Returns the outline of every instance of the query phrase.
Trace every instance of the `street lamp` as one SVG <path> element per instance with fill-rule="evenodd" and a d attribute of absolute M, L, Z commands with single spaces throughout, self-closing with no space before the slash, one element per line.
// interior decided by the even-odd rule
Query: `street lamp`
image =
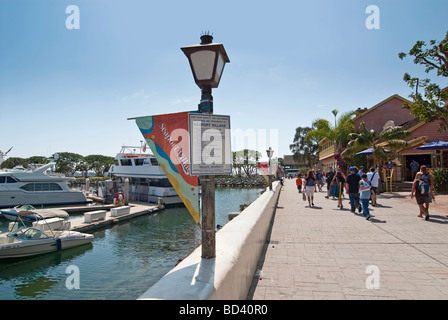
<path fill-rule="evenodd" d="M 268 166 L 269 168 L 269 189 L 272 190 L 272 180 L 271 163 L 271 159 L 273 155 L 274 151 L 270 146 L 269 149 L 266 150 L 268 158 L 269 158 Z"/>
<path fill-rule="evenodd" d="M 269 170 L 269 189 L 272 190 L 272 181 L 271 164 L 271 159 L 273 155 L 274 151 L 270 146 L 269 149 L 266 150 L 268 158 L 269 158 L 269 164 L 268 162 Z"/>
<path fill-rule="evenodd" d="M 213 105 L 212 88 L 217 88 L 219 84 L 225 64 L 230 61 L 222 44 L 212 44 L 213 37 L 207 34 L 201 35 L 201 43 L 197 45 L 182 47 L 181 49 L 188 58 L 195 82 L 201 90 L 201 101 L 198 107 L 198 113 L 213 113 Z M 202 205 L 202 258 L 216 258 L 215 226 L 215 179 L 214 175 L 201 175 Z"/>
<path fill-rule="evenodd" d="M 213 36 L 206 34 L 201 36 L 201 44 L 180 48 L 188 58 L 195 82 L 198 85 L 202 92 L 201 103 L 198 107 L 198 111 L 201 112 L 213 113 L 213 98 L 211 94 L 212 88 L 217 88 L 219 84 L 225 64 L 230 61 L 222 44 L 212 44 Z"/>

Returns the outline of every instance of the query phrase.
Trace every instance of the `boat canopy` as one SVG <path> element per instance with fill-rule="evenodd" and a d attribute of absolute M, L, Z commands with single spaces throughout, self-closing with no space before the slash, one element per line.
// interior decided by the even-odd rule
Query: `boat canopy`
<path fill-rule="evenodd" d="M 32 210 L 27 210 L 19 211 L 18 214 L 20 216 L 26 216 L 35 214 L 44 219 L 57 217 L 61 218 L 65 218 L 64 219 L 69 217 L 69 215 L 66 211 L 59 209 L 36 209 Z"/>

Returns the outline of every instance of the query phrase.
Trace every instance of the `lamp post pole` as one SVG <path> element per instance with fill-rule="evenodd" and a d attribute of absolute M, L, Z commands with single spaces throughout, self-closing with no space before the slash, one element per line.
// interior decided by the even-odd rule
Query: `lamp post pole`
<path fill-rule="evenodd" d="M 274 151 L 270 146 L 268 150 L 266 150 L 269 160 L 268 164 L 269 168 L 269 190 L 272 190 L 272 180 L 271 163 L 271 159 Z"/>
<path fill-rule="evenodd" d="M 200 177 L 201 184 L 202 202 L 202 252 L 201 257 L 206 259 L 215 258 L 216 256 L 215 215 L 215 175 L 205 175 Z M 213 114 L 213 105 L 212 88 L 209 86 L 203 86 L 201 89 L 201 100 L 198 106 L 198 113 L 206 113 Z"/>

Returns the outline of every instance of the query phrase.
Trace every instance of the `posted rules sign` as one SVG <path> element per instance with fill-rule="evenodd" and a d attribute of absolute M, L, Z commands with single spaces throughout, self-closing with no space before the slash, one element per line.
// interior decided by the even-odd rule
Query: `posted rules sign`
<path fill-rule="evenodd" d="M 190 166 L 192 175 L 223 175 L 232 173 L 232 161 L 230 123 L 230 116 L 222 115 L 195 113 L 189 113 L 189 120 L 190 142 Z"/>

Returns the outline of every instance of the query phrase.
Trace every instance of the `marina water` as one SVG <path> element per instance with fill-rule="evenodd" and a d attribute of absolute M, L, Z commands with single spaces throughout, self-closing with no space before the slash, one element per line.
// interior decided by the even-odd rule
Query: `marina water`
<path fill-rule="evenodd" d="M 179 260 L 185 258 L 201 243 L 201 231 L 185 208 L 174 208 L 164 210 L 153 215 L 142 216 L 107 228 L 92 232 L 95 238 L 92 244 L 34 257 L 0 262 L 0 300 L 13 299 L 65 299 L 69 300 L 80 299 L 136 299 L 175 266 Z M 255 188 L 242 189 L 228 188 L 216 188 L 216 224 L 223 226 L 227 221 L 228 212 L 239 212 L 239 205 L 253 202 L 263 189 Z M 10 221 L 0 217 L 0 231 L 5 232 Z"/>

